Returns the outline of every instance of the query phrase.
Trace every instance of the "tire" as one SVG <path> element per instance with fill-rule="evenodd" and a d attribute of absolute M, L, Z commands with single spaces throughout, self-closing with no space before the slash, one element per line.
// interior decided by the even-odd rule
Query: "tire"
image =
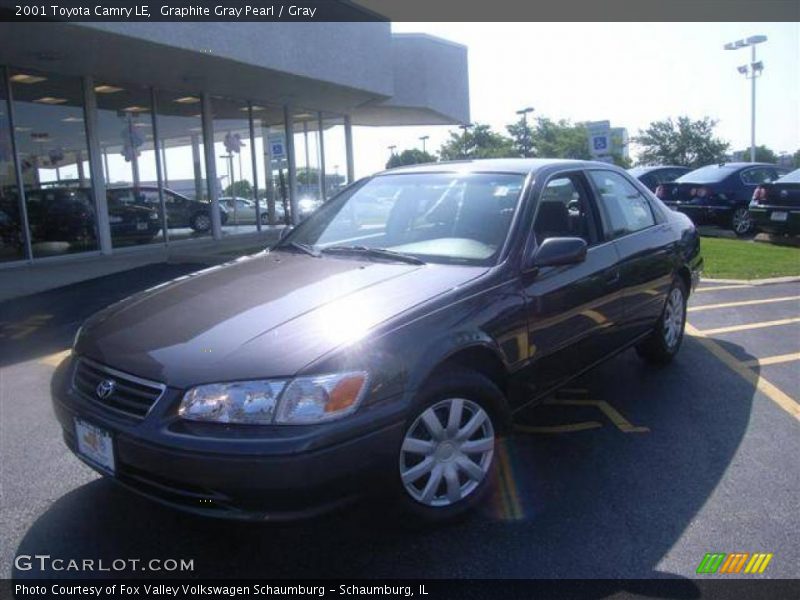
<path fill-rule="evenodd" d="M 649 363 L 662 365 L 670 363 L 679 350 L 682 342 L 686 321 L 687 290 L 686 286 L 682 280 L 676 280 L 671 288 L 663 311 L 653 331 L 649 337 L 635 347 L 639 356 Z"/>
<path fill-rule="evenodd" d="M 266 213 L 262 213 L 261 216 L 261 224 L 264 225 L 269 225 L 269 215 Z"/>
<path fill-rule="evenodd" d="M 734 212 L 731 218 L 731 228 L 738 237 L 746 237 L 752 234 L 755 228 L 755 224 L 747 208 L 737 208 Z"/>
<path fill-rule="evenodd" d="M 396 496 L 402 510 L 423 521 L 441 523 L 454 520 L 464 515 L 483 500 L 490 489 L 496 466 L 495 452 L 505 398 L 502 392 L 487 378 L 476 372 L 459 368 L 446 371 L 422 389 L 415 404 L 415 408 L 407 422 L 397 455 L 395 480 Z M 460 420 L 450 423 L 450 418 L 457 419 L 460 409 Z M 463 451 L 468 444 L 471 452 Z M 432 483 L 432 477 L 437 477 L 437 483 Z"/>
<path fill-rule="evenodd" d="M 191 228 L 199 232 L 203 232 L 208 231 L 211 227 L 211 219 L 209 214 L 203 213 L 197 213 L 192 219 L 191 224 Z"/>

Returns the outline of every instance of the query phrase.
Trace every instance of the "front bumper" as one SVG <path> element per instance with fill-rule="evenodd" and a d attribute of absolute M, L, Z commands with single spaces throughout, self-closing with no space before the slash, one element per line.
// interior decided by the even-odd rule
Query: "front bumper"
<path fill-rule="evenodd" d="M 387 403 L 375 411 L 373 427 L 365 427 L 364 419 L 344 420 L 316 426 L 267 426 L 261 430 L 217 424 L 186 423 L 173 416 L 179 393 L 165 394 L 142 421 L 117 414 L 75 392 L 70 385 L 73 360 L 63 362 L 53 380 L 53 406 L 67 446 L 91 467 L 137 493 L 184 511 L 207 516 L 253 520 L 286 520 L 311 516 L 335 507 L 365 493 L 380 490 L 396 470 L 397 453 L 402 437 L 404 421 L 396 403 Z M 112 433 L 116 473 L 110 475 L 77 453 L 74 421 L 76 417 Z"/>

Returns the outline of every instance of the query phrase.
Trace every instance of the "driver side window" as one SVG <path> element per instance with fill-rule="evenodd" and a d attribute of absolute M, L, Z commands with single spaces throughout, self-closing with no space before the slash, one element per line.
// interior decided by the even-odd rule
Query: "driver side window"
<path fill-rule="evenodd" d="M 538 244 L 546 239 L 556 237 L 578 237 L 584 239 L 587 245 L 591 245 L 597 241 L 596 229 L 587 192 L 580 177 L 577 173 L 558 175 L 548 181 L 542 191 L 537 208 L 534 223 L 534 233 Z"/>

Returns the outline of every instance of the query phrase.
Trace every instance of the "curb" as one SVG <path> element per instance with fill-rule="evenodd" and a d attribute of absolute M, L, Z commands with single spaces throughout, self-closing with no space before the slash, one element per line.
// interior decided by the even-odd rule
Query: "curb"
<path fill-rule="evenodd" d="M 775 284 L 800 282 L 800 276 L 787 276 L 783 277 L 779 277 L 749 280 L 743 279 L 715 279 L 702 277 L 699 283 L 741 284 L 754 286 Z"/>

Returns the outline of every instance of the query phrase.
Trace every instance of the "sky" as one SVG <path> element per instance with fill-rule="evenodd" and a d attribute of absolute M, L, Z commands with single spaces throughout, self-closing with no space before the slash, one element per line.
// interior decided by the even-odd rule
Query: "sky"
<path fill-rule="evenodd" d="M 777 152 L 795 152 L 800 146 L 800 23 L 393 23 L 393 32 L 426 32 L 468 46 L 471 121 L 485 123 L 505 133 L 505 125 L 517 119 L 516 110 L 529 106 L 535 107 L 535 116 L 582 121 L 610 120 L 612 125 L 626 127 L 632 137 L 654 120 L 687 115 L 695 120 L 707 116 L 719 121 L 716 133 L 735 150 L 750 148 L 750 83 L 735 67 L 750 62 L 750 48 L 726 52 L 723 44 L 758 34 L 767 35 L 768 41 L 757 46 L 757 59 L 764 62 L 763 76 L 757 80 L 756 144 L 765 144 Z M 354 131 L 356 176 L 363 176 L 382 169 L 389 156 L 388 145 L 396 145 L 398 150 L 422 146 L 418 138 L 428 134 L 427 150 L 438 149 L 452 127 L 411 127 L 373 128 L 359 127 Z"/>

